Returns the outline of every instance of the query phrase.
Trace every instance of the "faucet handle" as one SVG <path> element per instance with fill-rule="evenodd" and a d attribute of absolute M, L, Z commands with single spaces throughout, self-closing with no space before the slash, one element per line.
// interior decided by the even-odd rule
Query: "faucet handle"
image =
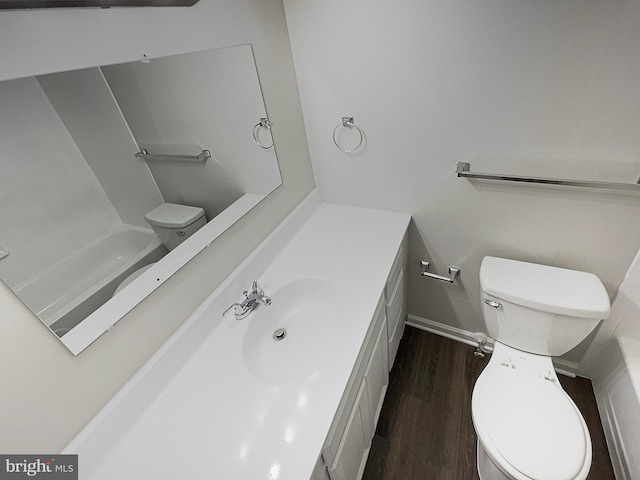
<path fill-rule="evenodd" d="M 234 311 L 235 314 L 237 311 L 237 307 L 243 308 L 242 304 L 235 302 L 237 303 L 234 303 L 222 313 L 223 318 L 226 314 L 228 312 L 232 309 L 236 309 Z"/>
<path fill-rule="evenodd" d="M 259 293 L 263 292 L 262 291 L 262 289 L 259 290 L 258 284 L 257 282 L 264 272 L 264 270 L 261 270 L 258 275 L 254 280 L 252 284 L 252 292 Z"/>

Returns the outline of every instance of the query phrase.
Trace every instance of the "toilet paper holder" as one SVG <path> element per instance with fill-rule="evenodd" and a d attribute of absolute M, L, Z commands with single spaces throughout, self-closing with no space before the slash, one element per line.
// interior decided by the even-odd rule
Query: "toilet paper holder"
<path fill-rule="evenodd" d="M 453 284 L 456 278 L 460 273 L 460 268 L 452 266 L 448 268 L 449 277 L 447 277 L 427 272 L 430 267 L 430 262 L 421 260 L 420 265 L 424 270 L 420 272 L 420 275 L 426 277 L 446 282 Z"/>

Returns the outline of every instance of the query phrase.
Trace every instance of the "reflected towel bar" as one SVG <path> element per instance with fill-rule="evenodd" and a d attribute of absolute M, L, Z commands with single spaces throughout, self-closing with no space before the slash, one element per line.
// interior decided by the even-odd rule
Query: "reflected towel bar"
<path fill-rule="evenodd" d="M 510 181 L 568 186 L 621 190 L 640 191 L 640 184 L 622 183 L 583 180 L 575 180 L 551 178 L 520 176 L 496 174 L 480 173 L 470 171 L 470 164 L 466 162 L 456 162 L 456 173 L 458 177 L 474 178 L 481 179 Z"/>
<path fill-rule="evenodd" d="M 141 151 L 135 154 L 135 157 L 144 159 L 145 160 L 168 161 L 177 161 L 200 162 L 204 162 L 212 156 L 209 150 L 203 150 L 200 154 L 196 155 L 183 155 L 163 154 L 159 154 L 149 153 L 146 149 L 142 149 Z"/>

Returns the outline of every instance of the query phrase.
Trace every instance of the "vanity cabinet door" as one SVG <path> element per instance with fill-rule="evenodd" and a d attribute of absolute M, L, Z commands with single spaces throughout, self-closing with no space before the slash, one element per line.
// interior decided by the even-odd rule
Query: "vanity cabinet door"
<path fill-rule="evenodd" d="M 387 389 L 389 378 L 387 364 L 388 358 L 387 347 L 386 322 L 382 321 L 376 333 L 374 345 L 352 410 L 346 426 L 332 468 L 328 471 L 332 480 L 357 480 L 361 478 L 368 456 L 371 443 Z"/>
<path fill-rule="evenodd" d="M 405 296 L 404 287 L 404 268 L 401 268 L 392 291 L 391 295 L 388 299 L 385 307 L 386 311 L 388 326 L 388 352 L 389 356 L 388 363 L 388 369 L 391 370 L 404 329 L 405 324 L 404 317 L 404 300 Z"/>
<path fill-rule="evenodd" d="M 383 323 L 378 333 L 374 348 L 365 375 L 365 381 L 369 406 L 369 418 L 367 419 L 369 426 L 369 439 L 373 438 L 389 382 L 388 365 L 387 338 L 387 333 L 385 324 Z"/>
<path fill-rule="evenodd" d="M 332 466 L 329 470 L 330 480 L 358 480 L 362 476 L 368 455 L 371 440 L 368 436 L 369 429 L 367 425 L 368 405 L 366 393 L 366 382 L 363 380 L 357 395 L 355 404 L 350 415 L 338 449 L 336 457 Z"/>
<path fill-rule="evenodd" d="M 359 401 L 367 402 L 367 409 L 371 403 L 368 389 L 364 394 L 364 401 L 358 396 L 364 382 L 366 374 L 370 371 L 371 358 L 375 356 L 374 350 L 378 346 L 377 341 L 381 331 L 386 343 L 385 297 L 383 293 L 379 299 L 373 318 L 357 359 L 355 366 L 335 415 L 332 425 L 326 439 L 322 452 L 323 459 L 330 470 L 336 463 L 340 448 L 343 448 L 345 432 L 349 429 L 347 423 L 352 422 L 353 412 Z"/>
<path fill-rule="evenodd" d="M 331 480 L 326 466 L 321 455 L 318 460 L 311 476 L 309 480 Z"/>

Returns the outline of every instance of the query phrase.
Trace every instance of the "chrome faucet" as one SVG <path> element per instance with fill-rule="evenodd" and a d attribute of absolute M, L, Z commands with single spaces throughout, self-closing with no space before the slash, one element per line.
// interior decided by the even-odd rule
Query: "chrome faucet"
<path fill-rule="evenodd" d="M 223 312 L 223 316 L 230 310 L 233 308 L 234 312 L 235 318 L 239 320 L 245 318 L 258 307 L 259 304 L 263 304 L 267 306 L 271 304 L 271 298 L 264 294 L 263 289 L 259 287 L 257 281 L 264 272 L 264 270 L 262 270 L 253 282 L 251 291 L 244 291 L 245 299 L 241 302 L 232 304 L 228 309 Z"/>

